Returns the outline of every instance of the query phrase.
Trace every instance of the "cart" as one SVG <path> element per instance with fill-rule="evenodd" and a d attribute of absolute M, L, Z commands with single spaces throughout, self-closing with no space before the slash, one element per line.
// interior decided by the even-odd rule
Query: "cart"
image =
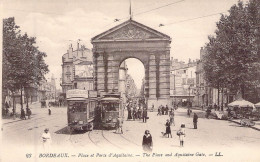
<path fill-rule="evenodd" d="M 47 100 L 41 100 L 41 108 L 47 108 L 46 101 Z"/>
<path fill-rule="evenodd" d="M 240 124 L 243 126 L 248 126 L 246 127 L 254 126 L 255 125 L 255 121 L 254 123 L 251 119 L 241 119 Z"/>

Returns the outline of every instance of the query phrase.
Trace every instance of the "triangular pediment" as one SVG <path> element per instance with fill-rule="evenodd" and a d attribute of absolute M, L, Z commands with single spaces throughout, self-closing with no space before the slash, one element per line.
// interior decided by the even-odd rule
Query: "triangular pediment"
<path fill-rule="evenodd" d="M 92 42 L 104 41 L 117 40 L 156 40 L 160 39 L 164 40 L 168 40 L 172 39 L 168 36 L 155 30 L 137 22 L 132 20 L 129 20 L 125 22 L 96 36 L 93 39 L 92 37 Z"/>

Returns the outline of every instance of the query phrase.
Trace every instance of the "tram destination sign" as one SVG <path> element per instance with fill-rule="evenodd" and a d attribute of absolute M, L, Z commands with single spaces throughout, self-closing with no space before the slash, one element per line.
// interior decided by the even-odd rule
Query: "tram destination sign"
<path fill-rule="evenodd" d="M 68 90 L 66 95 L 68 99 L 69 98 L 88 98 L 88 91 L 86 90 L 75 89 L 71 90 Z"/>
<path fill-rule="evenodd" d="M 89 90 L 88 93 L 88 97 L 91 98 L 97 98 L 98 92 L 97 91 Z"/>

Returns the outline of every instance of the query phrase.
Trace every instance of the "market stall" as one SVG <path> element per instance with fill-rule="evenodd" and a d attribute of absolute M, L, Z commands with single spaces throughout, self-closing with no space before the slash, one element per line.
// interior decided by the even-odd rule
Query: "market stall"
<path fill-rule="evenodd" d="M 234 118 L 245 118 L 249 119 L 250 118 L 254 118 L 253 112 L 255 109 L 255 108 L 254 104 L 248 101 L 241 98 L 233 102 L 228 104 L 229 110 L 227 111 L 230 111 L 229 114 L 230 115 Z"/>

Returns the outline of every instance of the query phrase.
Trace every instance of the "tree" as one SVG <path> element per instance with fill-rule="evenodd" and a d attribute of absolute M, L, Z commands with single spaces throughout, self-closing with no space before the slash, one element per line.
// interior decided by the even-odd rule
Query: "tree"
<path fill-rule="evenodd" d="M 207 53 L 204 60 L 205 79 L 209 82 L 211 86 L 216 87 L 236 89 L 236 90 L 241 92 L 243 99 L 245 96 L 245 91 L 260 84 L 260 80 L 259 76 L 260 72 L 259 47 L 256 40 L 259 40 L 259 33 L 258 37 L 253 30 L 255 26 L 259 26 L 259 13 L 260 7 L 258 0 L 251 0 L 248 4 L 244 5 L 242 2 L 238 2 L 238 4 L 231 7 L 229 11 L 229 15 L 222 15 L 217 25 L 216 36 L 214 37 L 209 37 L 209 43 L 206 44 Z"/>
<path fill-rule="evenodd" d="M 36 38 L 30 37 L 26 34 L 22 35 L 18 27 L 15 23 L 14 18 L 8 18 L 3 20 L 3 75 L 3 89 L 8 89 L 14 94 L 19 89 L 21 93 L 21 108 L 23 108 L 22 97 L 22 93 L 25 88 L 34 85 L 39 85 L 40 81 L 44 79 L 44 75 L 48 72 L 48 65 L 45 64 L 44 58 L 47 55 L 43 52 L 39 51 L 37 46 L 35 46 L 36 42 Z M 13 110 L 15 114 L 15 108 L 13 104 Z"/>
<path fill-rule="evenodd" d="M 19 67 L 17 66 L 16 66 L 19 62 L 20 59 L 18 54 L 17 56 L 15 55 L 19 53 L 19 47 L 15 45 L 18 44 L 18 40 L 16 36 L 20 34 L 19 26 L 15 25 L 14 18 L 3 19 L 3 67 L 2 71 L 4 75 L 2 75 L 2 86 L 3 90 L 10 90 L 13 96 L 13 113 L 15 113 L 14 94 L 15 92 L 18 88 L 18 79 L 16 75 L 16 73 Z M 6 94 L 2 96 L 4 97 L 8 94 Z"/>

